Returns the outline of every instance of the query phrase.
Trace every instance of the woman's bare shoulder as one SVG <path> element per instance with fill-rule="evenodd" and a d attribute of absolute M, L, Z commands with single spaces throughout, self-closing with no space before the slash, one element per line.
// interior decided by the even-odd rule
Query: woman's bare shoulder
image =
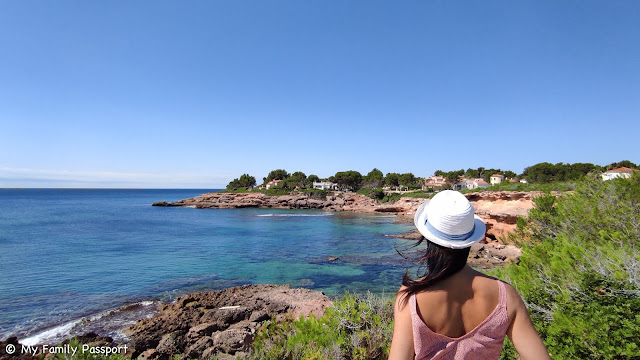
<path fill-rule="evenodd" d="M 524 311 L 525 312 L 527 311 L 526 306 L 521 296 L 513 286 L 506 282 L 500 280 L 504 285 L 507 297 L 507 310 L 509 315 L 509 319 L 513 319 L 517 313 Z"/>
<path fill-rule="evenodd" d="M 404 311 L 407 309 L 408 299 L 409 301 L 408 296 L 409 296 L 407 292 L 408 287 L 402 285 L 396 294 L 395 307 L 395 311 Z"/>

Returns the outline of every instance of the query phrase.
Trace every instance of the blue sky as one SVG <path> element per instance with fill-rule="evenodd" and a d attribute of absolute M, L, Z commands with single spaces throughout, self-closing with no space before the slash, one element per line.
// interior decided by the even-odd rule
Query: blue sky
<path fill-rule="evenodd" d="M 149 187 L 219 188 L 246 171 L 260 180 L 272 169 L 280 168 L 325 176 L 351 169 L 366 173 L 375 166 L 385 172 L 410 172 L 423 177 L 437 171 L 483 166 L 517 171 L 539 162 L 590 162 L 602 165 L 626 159 L 640 163 L 638 139 L 640 123 L 640 2 L 636 1 L 150 1 L 0 1 L 0 187 Z"/>

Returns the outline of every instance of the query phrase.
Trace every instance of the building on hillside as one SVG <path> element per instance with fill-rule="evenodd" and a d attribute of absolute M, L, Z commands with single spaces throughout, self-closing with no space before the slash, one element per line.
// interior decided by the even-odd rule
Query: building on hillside
<path fill-rule="evenodd" d="M 518 180 L 514 179 L 516 178 L 511 178 L 510 180 L 509 178 L 509 183 L 518 183 Z"/>
<path fill-rule="evenodd" d="M 447 182 L 445 177 L 441 176 L 437 176 L 433 175 L 424 179 L 424 183 L 423 190 L 429 189 L 438 190 L 442 188 L 447 185 Z"/>
<path fill-rule="evenodd" d="M 272 180 L 268 182 L 267 182 L 265 186 L 266 189 L 270 189 L 278 186 L 279 183 L 283 181 L 281 180 Z"/>
<path fill-rule="evenodd" d="M 465 181 L 466 189 L 474 189 L 474 179 L 468 179 L 466 180 Z"/>
<path fill-rule="evenodd" d="M 458 182 L 457 182 L 452 185 L 452 189 L 456 191 L 458 191 L 469 188 L 468 187 L 467 184 L 467 179 L 463 177 L 462 177 L 458 179 Z"/>
<path fill-rule="evenodd" d="M 337 183 L 329 182 L 313 182 L 313 189 L 326 190 L 336 190 L 338 189 L 338 185 Z"/>
<path fill-rule="evenodd" d="M 635 170 L 636 173 L 638 170 L 625 167 L 621 167 L 615 169 L 609 170 L 605 172 L 602 174 L 602 178 L 604 181 L 609 180 L 611 180 L 617 178 L 630 178 Z"/>
<path fill-rule="evenodd" d="M 505 176 L 501 174 L 493 174 L 490 178 L 490 184 L 493 185 L 499 184 L 503 182 L 505 178 Z"/>
<path fill-rule="evenodd" d="M 472 182 L 471 187 L 472 185 L 471 189 L 480 188 L 485 188 L 489 187 L 489 184 L 485 181 L 482 179 L 474 179 Z"/>
<path fill-rule="evenodd" d="M 528 183 L 526 179 L 523 178 L 518 181 L 523 184 L 527 184 Z"/>

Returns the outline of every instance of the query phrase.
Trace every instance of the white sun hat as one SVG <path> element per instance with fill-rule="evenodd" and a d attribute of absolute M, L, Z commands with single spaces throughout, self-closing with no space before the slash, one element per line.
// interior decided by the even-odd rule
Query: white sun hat
<path fill-rule="evenodd" d="M 424 203 L 419 207 L 414 216 L 414 224 L 421 234 L 428 240 L 439 245 L 449 248 L 456 249 L 460 249 L 468 247 L 485 237 L 486 225 L 478 216 L 474 214 L 474 209 L 468 200 L 464 195 L 457 191 L 445 190 L 437 194 L 429 201 Z"/>

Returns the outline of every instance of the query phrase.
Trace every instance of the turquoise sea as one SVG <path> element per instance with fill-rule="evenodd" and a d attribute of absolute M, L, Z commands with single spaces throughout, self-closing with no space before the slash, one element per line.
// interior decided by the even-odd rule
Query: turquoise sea
<path fill-rule="evenodd" d="M 316 210 L 234 209 L 204 209 L 151 207 L 152 203 L 160 200 L 175 201 L 212 190 L 30 189 L 0 189 L 0 340 L 16 334 L 24 343 L 33 344 L 91 330 L 118 337 L 118 329 L 136 319 L 151 314 L 159 301 L 169 301 L 187 292 L 256 283 L 278 283 L 320 290 L 330 295 L 341 294 L 345 291 L 394 293 L 398 287 L 406 265 L 394 249 L 403 241 L 387 236 L 411 230 L 410 224 L 397 224 L 393 215 L 324 212 Z M 339 257 L 330 262 L 327 257 Z"/>

